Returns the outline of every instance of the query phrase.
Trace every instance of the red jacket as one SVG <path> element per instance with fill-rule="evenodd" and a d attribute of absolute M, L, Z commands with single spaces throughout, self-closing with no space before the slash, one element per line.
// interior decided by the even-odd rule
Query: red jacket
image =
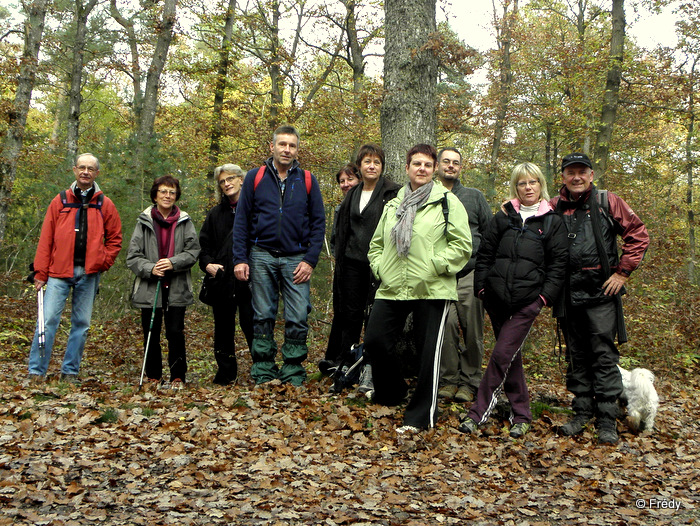
<path fill-rule="evenodd" d="M 77 208 L 64 207 L 59 193 L 51 202 L 46 213 L 34 261 L 35 278 L 43 282 L 47 281 L 48 277 L 61 278 L 73 278 L 74 264 L 75 230 Z M 104 196 L 101 209 L 91 207 L 87 209 L 87 239 L 85 259 L 85 273 L 89 274 L 106 271 L 112 266 L 121 248 L 122 242 L 121 221 L 115 205 L 108 197 Z M 75 195 L 71 186 L 66 192 L 67 202 L 81 202 Z M 95 183 L 95 191 L 90 203 L 96 205 L 98 196 L 103 193 Z"/>

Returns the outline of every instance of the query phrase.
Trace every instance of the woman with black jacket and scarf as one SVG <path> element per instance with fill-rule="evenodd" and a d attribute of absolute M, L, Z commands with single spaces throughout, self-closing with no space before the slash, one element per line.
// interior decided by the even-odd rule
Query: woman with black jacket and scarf
<path fill-rule="evenodd" d="M 336 225 L 335 252 L 336 265 L 334 278 L 339 284 L 339 309 L 333 315 L 341 317 L 341 347 L 337 351 L 338 360 L 342 361 L 349 351 L 352 345 L 359 343 L 366 316 L 366 310 L 373 298 L 372 274 L 367 256 L 371 239 L 382 215 L 385 204 L 396 196 L 401 186 L 383 176 L 385 165 L 385 154 L 381 147 L 375 144 L 365 144 L 359 149 L 356 160 L 361 176 L 361 183 L 350 190 L 341 204 Z M 366 371 L 361 389 L 371 390 L 369 370 Z"/>
<path fill-rule="evenodd" d="M 475 433 L 478 426 L 486 422 L 495 406 L 500 392 L 504 391 L 511 405 L 511 437 L 520 438 L 529 430 L 532 417 L 529 405 L 530 401 L 522 361 L 522 346 L 535 319 L 544 305 L 553 305 L 563 285 L 568 258 L 568 244 L 566 230 L 559 216 L 554 213 L 548 201 L 546 182 L 539 168 L 531 163 L 521 163 L 512 172 L 510 187 L 511 198 L 495 216 L 483 238 L 476 260 L 474 291 L 483 302 L 491 320 L 496 340 L 492 355 L 478 389 L 476 398 L 468 414 L 461 422 L 459 428 L 463 433 Z"/>
<path fill-rule="evenodd" d="M 235 352 L 235 316 L 238 309 L 240 325 L 250 349 L 253 337 L 253 314 L 250 290 L 247 283 L 238 281 L 233 273 L 232 232 L 236 209 L 244 177 L 241 167 L 234 164 L 226 164 L 216 168 L 214 173 L 221 199 L 219 203 L 208 212 L 199 235 L 201 250 L 199 261 L 200 268 L 207 273 L 208 287 L 215 293 L 212 303 L 214 319 L 214 353 L 218 368 L 213 383 L 220 385 L 228 385 L 235 381 L 238 373 Z"/>

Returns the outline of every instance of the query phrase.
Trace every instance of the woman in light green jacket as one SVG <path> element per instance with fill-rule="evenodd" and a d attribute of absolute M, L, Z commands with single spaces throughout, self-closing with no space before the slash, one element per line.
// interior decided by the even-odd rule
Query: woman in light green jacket
<path fill-rule="evenodd" d="M 399 191 L 398 196 L 387 204 L 371 242 L 368 256 L 372 270 L 381 281 L 370 316 L 365 336 L 365 351 L 371 363 L 374 380 L 374 401 L 384 405 L 398 405 L 404 401 L 408 387 L 401 374 L 401 367 L 392 362 L 392 348 L 402 331 L 409 313 L 413 313 L 415 342 L 420 358 L 417 386 L 405 412 L 403 425 L 398 429 L 399 433 L 414 432 L 434 426 L 437 415 L 437 397 L 440 355 L 449 301 L 457 299 L 456 274 L 466 265 L 471 253 L 471 237 L 466 210 L 455 196 L 432 178 L 437 164 L 437 151 L 430 145 L 418 144 L 408 152 L 406 170 L 410 182 Z"/>

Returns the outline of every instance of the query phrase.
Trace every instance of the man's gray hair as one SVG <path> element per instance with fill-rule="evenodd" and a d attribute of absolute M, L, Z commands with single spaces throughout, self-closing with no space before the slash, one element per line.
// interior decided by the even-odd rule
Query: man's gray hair
<path fill-rule="evenodd" d="M 92 157 L 96 161 L 96 165 L 98 172 L 100 169 L 100 165 L 99 160 L 94 154 L 87 152 L 85 153 L 81 153 L 76 156 L 74 166 L 78 167 L 78 161 L 81 157 L 88 156 Z"/>

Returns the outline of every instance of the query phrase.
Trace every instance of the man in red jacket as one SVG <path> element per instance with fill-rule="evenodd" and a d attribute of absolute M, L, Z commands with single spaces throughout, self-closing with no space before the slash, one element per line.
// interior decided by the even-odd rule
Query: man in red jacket
<path fill-rule="evenodd" d="M 61 370 L 61 380 L 76 382 L 91 318 L 93 303 L 98 290 L 100 273 L 110 269 L 121 248 L 122 238 L 120 217 L 113 202 L 103 194 L 95 180 L 99 172 L 99 161 L 94 155 L 86 153 L 78 156 L 73 169 L 76 181 L 66 191 L 59 194 L 52 200 L 46 213 L 34 261 L 34 287 L 39 290 L 46 285 L 44 304 L 45 332 L 45 351 L 39 350 L 38 331 L 34 335 L 29 358 L 29 377 L 32 382 L 43 381 L 47 372 L 55 336 L 68 295 L 72 291 L 71 326 Z"/>

